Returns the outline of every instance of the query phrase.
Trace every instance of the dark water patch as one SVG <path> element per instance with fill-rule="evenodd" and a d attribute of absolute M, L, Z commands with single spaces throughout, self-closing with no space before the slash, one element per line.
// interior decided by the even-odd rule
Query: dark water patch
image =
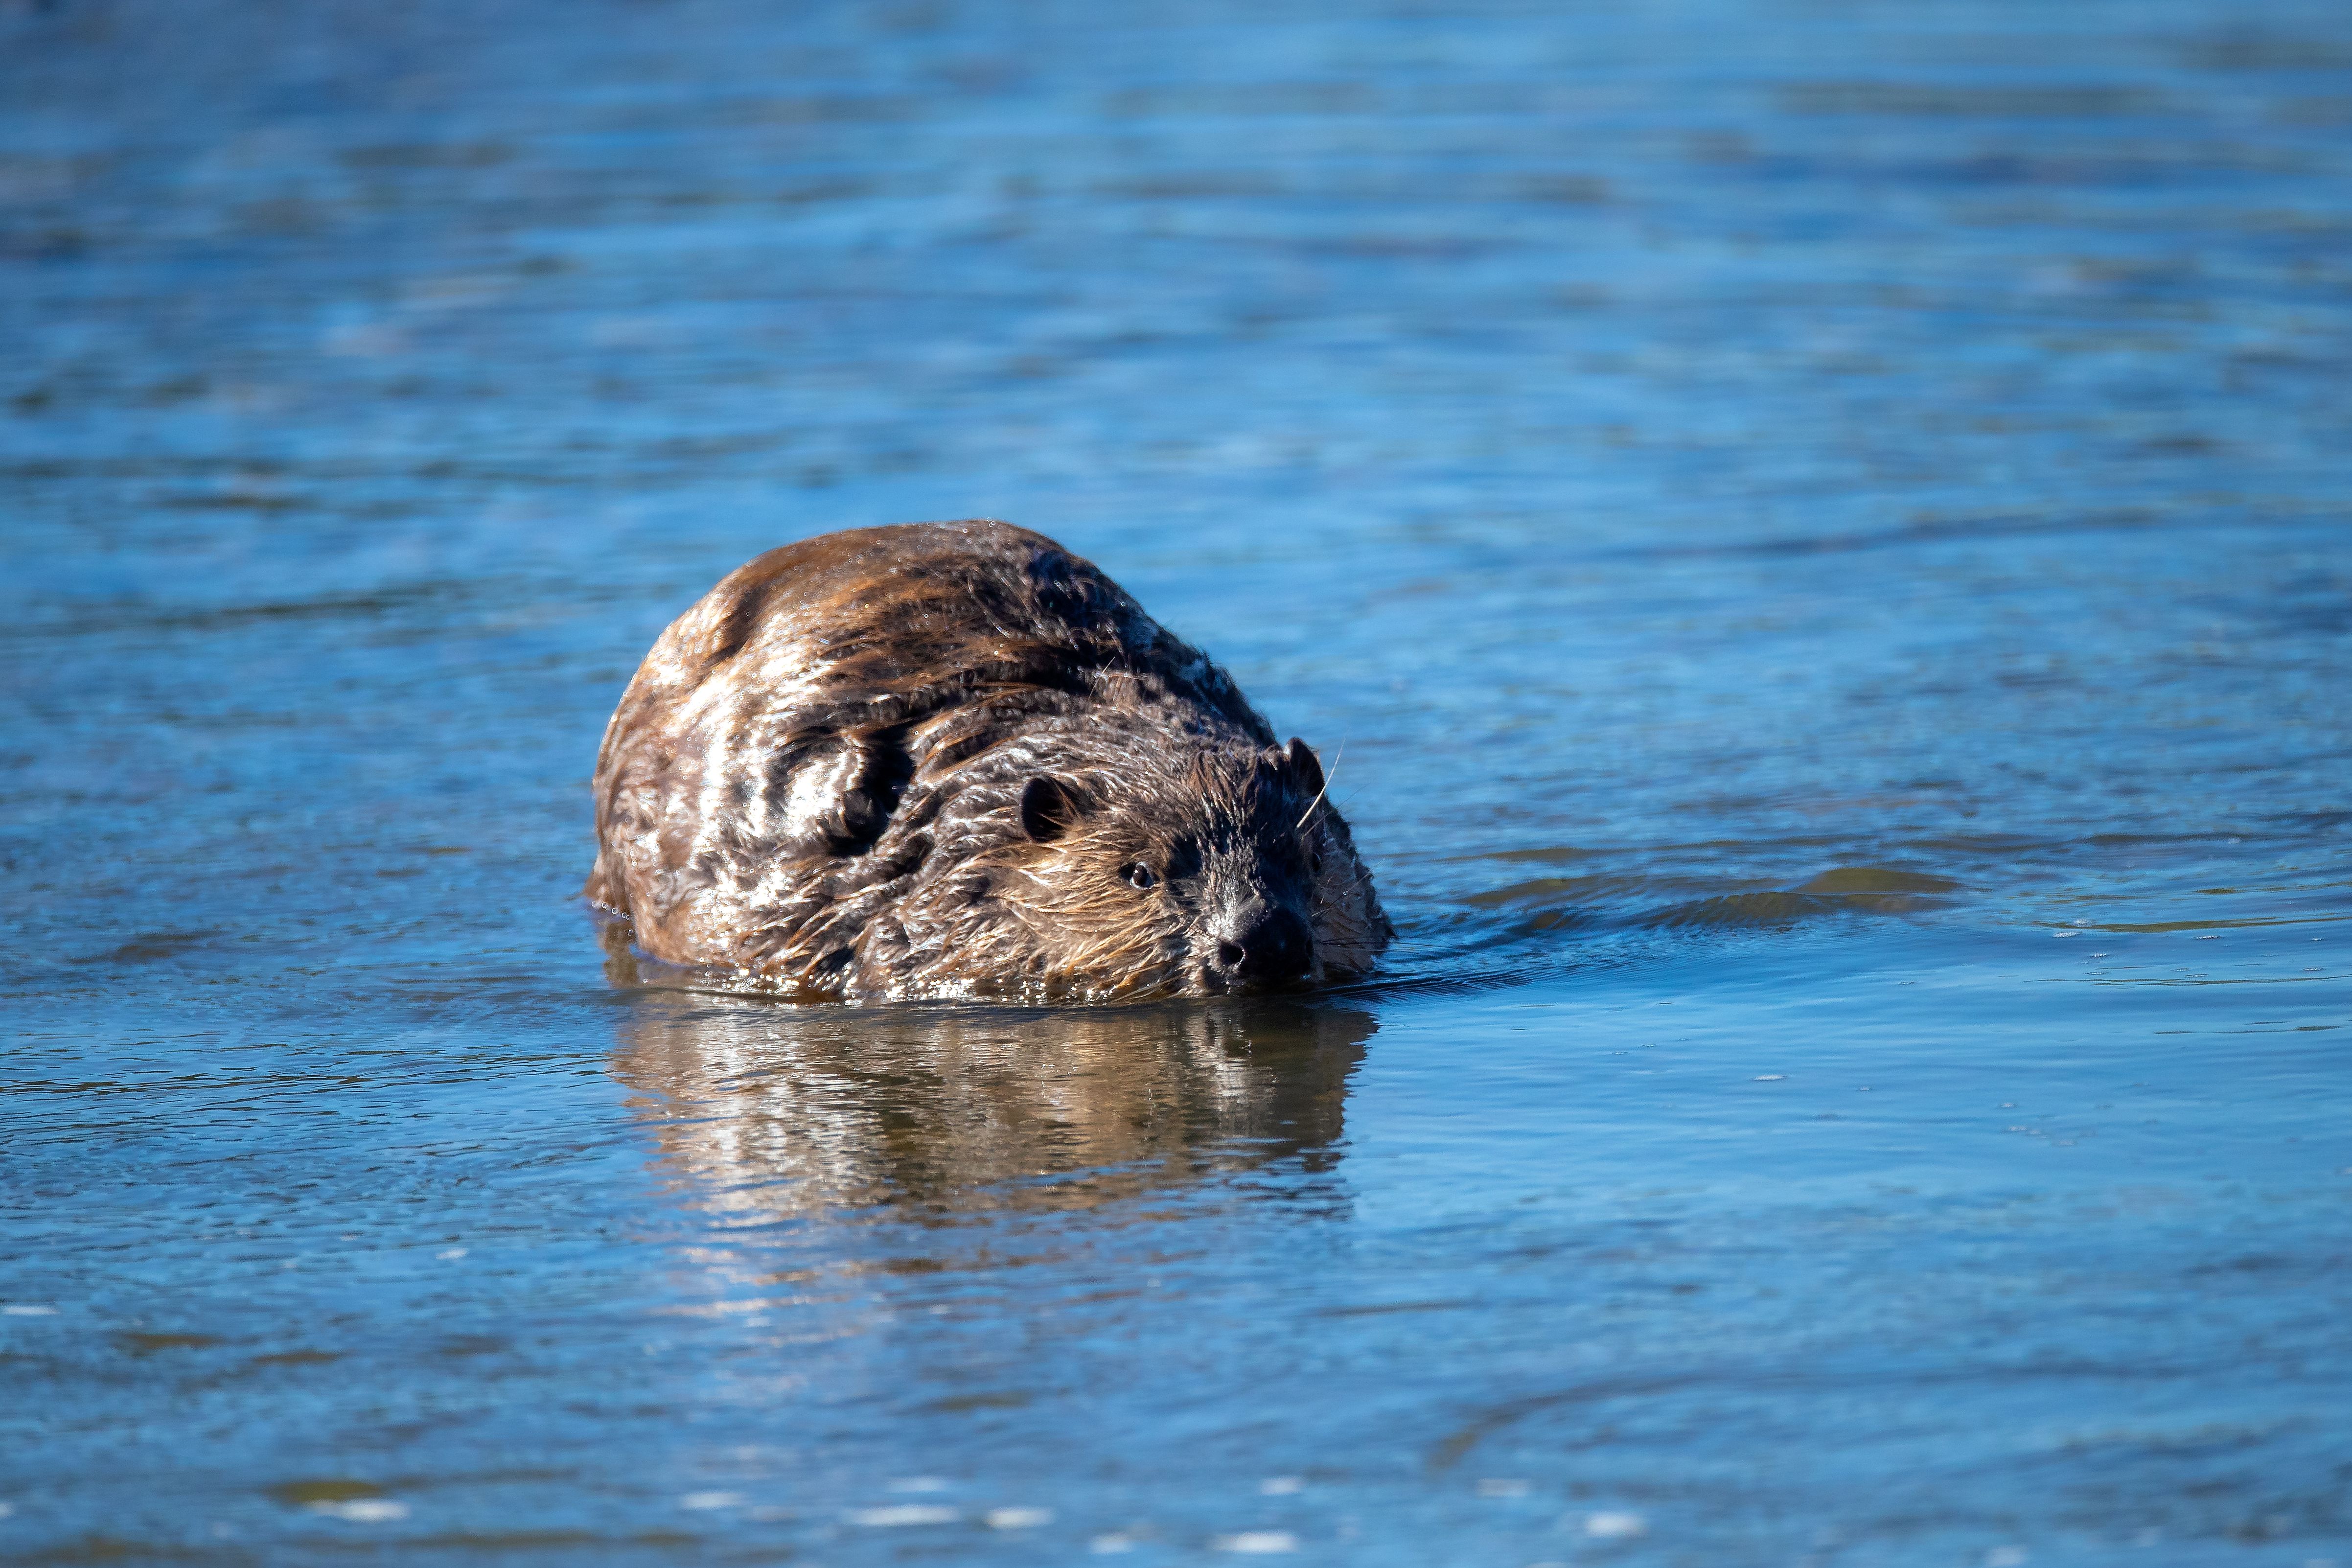
<path fill-rule="evenodd" d="M 186 1546 L 171 1542 L 122 1537 L 102 1532 L 92 1532 L 20 1560 L 30 1563 L 65 1564 L 129 1563 L 234 1563 L 240 1555 L 231 1551 Z"/>
<path fill-rule="evenodd" d="M 1862 80 L 1794 83 L 1780 89 L 1783 104 L 1792 113 L 1814 115 L 1876 115 L 2003 120 L 2137 118 L 2158 115 L 2173 107 L 2166 96 L 2145 89 L 2098 84 L 1989 86 Z"/>
<path fill-rule="evenodd" d="M 1346 1318 L 1451 1311 L 1475 1308 L 1478 1303 L 1466 1300 L 1378 1303 L 1330 1309 L 1318 1315 L 1328 1317 Z"/>
<path fill-rule="evenodd" d="M 2352 914 L 2328 912 L 2305 915 L 2231 919 L 2185 920 L 2138 924 L 2125 923 L 2072 922 L 2082 929 L 2126 933 L 2163 933 L 2187 931 L 2220 931 L 2224 930 L 2334 924 L 2352 919 Z"/>
<path fill-rule="evenodd" d="M 403 1535 L 395 1543 L 340 1540 L 312 1543 L 314 1548 L 348 1555 L 378 1557 L 414 1552 L 448 1552 L 465 1557 L 486 1556 L 497 1561 L 513 1561 L 515 1554 L 551 1554 L 547 1561 L 578 1561 L 583 1552 L 601 1561 L 615 1552 L 635 1555 L 639 1550 L 657 1553 L 692 1548 L 703 1543 L 687 1532 L 651 1532 L 635 1536 L 608 1537 L 583 1531 L 556 1530 L 523 1531 L 484 1530 Z"/>
<path fill-rule="evenodd" d="M 303 498 L 283 493 L 225 492 L 168 494 L 157 498 L 157 504 L 179 510 L 247 510 L 259 512 L 292 511 L 311 504 Z"/>
<path fill-rule="evenodd" d="M 1823 872 L 1796 890 L 1801 893 L 1843 897 L 1901 897 L 1947 894 L 1958 890 L 1962 885 L 1953 879 L 1893 868 L 1866 866 L 1840 868 Z"/>
<path fill-rule="evenodd" d="M 513 146 L 499 142 L 394 143 L 348 149 L 336 154 L 341 163 L 355 169 L 475 169 L 508 163 L 517 155 Z"/>
<path fill-rule="evenodd" d="M 1718 895 L 1658 910 L 1644 916 L 1645 922 L 1663 927 L 1742 927 L 1783 928 L 1802 921 L 1839 913 L 1852 908 L 1870 906 L 1798 892 L 1780 890 L 1759 890 Z"/>
<path fill-rule="evenodd" d="M 2138 532 L 2168 528 L 2227 528 L 2237 521 L 2209 509 L 2168 515 L 2153 509 L 2132 509 L 2103 514 L 2046 517 L 1991 516 L 1917 519 L 1900 529 L 1846 536 L 1781 539 L 1750 542 L 1667 547 L 1643 547 L 1626 552 L 1636 554 L 1689 554 L 1819 555 L 1941 542 L 1956 540 L 1979 541 L 2079 532 Z M 2315 526 L 2333 526 L 2342 520 L 2329 516 L 2294 520 Z"/>
<path fill-rule="evenodd" d="M 274 623 L 314 621 L 366 621 L 413 611 L 420 606 L 459 603 L 478 596 L 484 585 L 452 582 L 402 584 L 367 593 L 324 595 L 306 601 L 208 606 L 183 606 L 144 602 L 75 605 L 38 627 L 43 636 L 113 637 L 143 630 L 152 632 L 233 630 Z"/>
<path fill-rule="evenodd" d="M 1939 909 L 1962 885 L 1950 878 L 1880 867 L 1848 867 L 1822 873 L 1795 888 L 1748 887 L 1723 890 L 1720 879 L 1643 871 L 1538 879 L 1471 895 L 1464 902 L 1507 917 L 1508 924 L 1496 932 L 1505 942 L 1549 947 L 1553 963 L 1583 957 L 1575 945 L 1611 931 L 1783 929 L 1801 922 L 1851 914 L 1919 915 Z M 1559 851 L 1510 852 L 1484 858 L 1559 861 Z"/>
<path fill-rule="evenodd" d="M 77 957 L 68 961 L 79 964 L 136 965 L 178 957 L 218 939 L 219 932 L 207 931 L 164 931 L 142 934 L 101 953 Z"/>
<path fill-rule="evenodd" d="M 2324 34 L 2303 37 L 2251 31 L 2239 35 L 2200 39 L 2181 46 L 2179 58 L 2191 68 L 2210 70 L 2305 72 L 2352 69 L 2352 48 Z"/>
<path fill-rule="evenodd" d="M 323 1502 L 341 1502 L 362 1498 L 378 1498 L 385 1495 L 385 1488 L 372 1482 L 345 1477 L 333 1477 L 283 1482 L 269 1489 L 269 1495 L 289 1506 L 302 1507 Z"/>
<path fill-rule="evenodd" d="M 170 1351 L 201 1349 L 217 1346 L 222 1342 L 215 1336 L 179 1332 L 132 1331 L 117 1335 L 117 1341 L 128 1354 L 142 1358 Z"/>

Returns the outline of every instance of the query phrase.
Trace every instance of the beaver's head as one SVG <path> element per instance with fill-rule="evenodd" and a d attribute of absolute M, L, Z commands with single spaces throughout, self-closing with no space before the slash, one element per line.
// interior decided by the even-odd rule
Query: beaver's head
<path fill-rule="evenodd" d="M 1088 756 L 1080 767 L 1033 773 L 1018 793 L 1018 838 L 1002 852 L 997 889 L 1034 941 L 1038 970 L 1049 983 L 1097 994 L 1222 993 L 1318 982 L 1367 967 L 1386 931 L 1343 824 L 1327 806 L 1324 770 L 1304 741 L 1263 750 L 1230 742 L 1170 746 L 1164 738 L 1114 758 Z"/>

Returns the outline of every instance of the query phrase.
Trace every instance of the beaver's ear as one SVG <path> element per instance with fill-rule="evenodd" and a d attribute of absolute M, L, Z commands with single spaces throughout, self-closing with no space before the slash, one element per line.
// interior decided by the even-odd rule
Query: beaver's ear
<path fill-rule="evenodd" d="M 1065 780 L 1046 774 L 1032 778 L 1024 787 L 1019 806 L 1023 828 L 1030 839 L 1040 843 L 1052 841 L 1066 833 L 1078 820 L 1083 812 L 1076 786 Z"/>
<path fill-rule="evenodd" d="M 1318 759 L 1303 739 L 1294 737 L 1288 743 L 1287 759 L 1292 770 L 1297 773 L 1305 793 L 1311 797 L 1321 795 L 1326 786 L 1325 776 Z"/>

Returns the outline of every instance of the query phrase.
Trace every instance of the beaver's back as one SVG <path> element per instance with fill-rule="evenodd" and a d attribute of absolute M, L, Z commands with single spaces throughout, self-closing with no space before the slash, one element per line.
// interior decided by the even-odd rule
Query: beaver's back
<path fill-rule="evenodd" d="M 665 631 L 638 670 L 607 729 L 595 775 L 599 853 L 588 896 L 634 917 L 639 943 L 657 958 L 759 968 L 803 924 L 889 868 L 865 861 L 901 803 L 1025 724 L 1096 707 L 1151 710 L 1179 731 L 1227 731 L 1247 745 L 1270 745 L 1273 733 L 1219 668 L 1161 628 L 1104 573 L 1041 535 L 990 520 L 862 529 L 822 536 L 766 552 L 731 574 Z"/>

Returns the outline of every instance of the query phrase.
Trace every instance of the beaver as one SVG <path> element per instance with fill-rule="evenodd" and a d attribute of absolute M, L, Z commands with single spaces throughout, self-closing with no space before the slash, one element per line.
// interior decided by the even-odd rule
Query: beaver
<path fill-rule="evenodd" d="M 871 1000 L 965 996 L 1069 1000 L 1224 993 L 1319 984 L 1367 972 L 1393 934 L 1313 750 L 1297 738 L 1282 747 L 1223 669 L 1159 626 L 1102 571 L 1042 535 L 990 519 L 842 531 L 771 551 L 733 572 L 667 628 L 644 660 L 609 722 L 593 775 L 599 852 L 585 896 L 627 919 L 643 952 L 677 964 L 729 969 L 805 999 Z"/>

